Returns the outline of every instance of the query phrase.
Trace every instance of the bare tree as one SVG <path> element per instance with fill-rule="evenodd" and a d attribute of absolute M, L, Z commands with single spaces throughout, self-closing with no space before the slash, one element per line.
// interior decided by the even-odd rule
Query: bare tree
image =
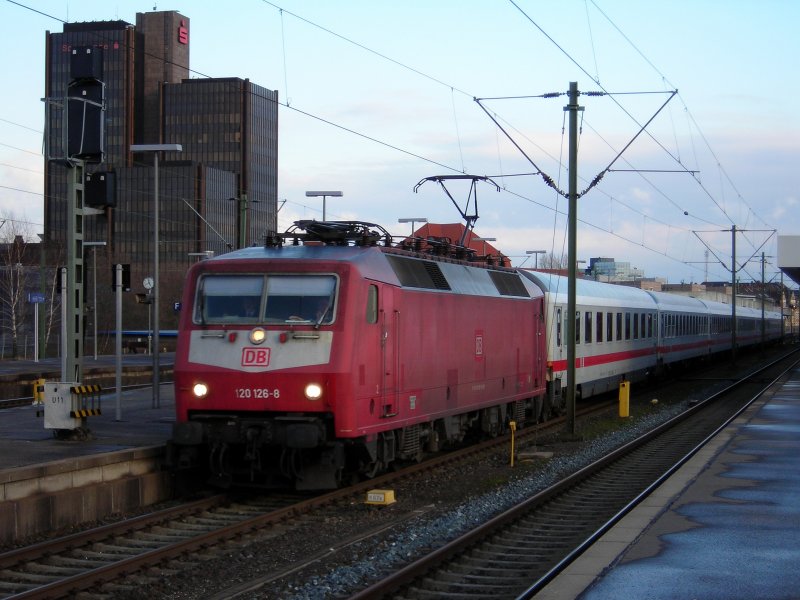
<path fill-rule="evenodd" d="M 26 265 L 26 249 L 30 233 L 30 226 L 14 219 L 12 215 L 0 219 L 3 224 L 0 234 L 0 303 L 0 322 L 2 322 L 3 354 L 5 353 L 6 339 L 11 338 L 11 358 L 19 358 L 19 343 L 22 334 L 25 330 L 27 309 L 26 292 L 30 275 L 30 264 Z"/>
<path fill-rule="evenodd" d="M 557 255 L 552 252 L 544 254 L 539 260 L 538 263 L 540 269 L 553 270 L 562 270 L 568 268 L 568 259 L 566 255 Z"/>

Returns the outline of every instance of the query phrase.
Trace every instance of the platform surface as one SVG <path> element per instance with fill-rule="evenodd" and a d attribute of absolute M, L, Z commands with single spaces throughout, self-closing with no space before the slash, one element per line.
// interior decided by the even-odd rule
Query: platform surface
<path fill-rule="evenodd" d="M 661 600 L 690 599 L 781 599 L 800 598 L 800 423 L 800 369 L 796 369 L 778 391 L 757 401 L 636 509 L 632 511 L 538 595 L 537 599 L 565 599 L 600 600 L 626 598 Z"/>
<path fill-rule="evenodd" d="M 37 406 L 26 406 L 0 410 L 0 471 L 88 455 L 149 446 L 163 445 L 170 437 L 175 416 L 173 384 L 161 384 L 160 389 L 159 408 L 153 408 L 152 387 L 145 387 L 134 390 L 124 390 L 120 396 L 119 409 L 120 420 L 117 420 L 116 396 L 113 390 L 108 394 L 101 394 L 101 415 L 88 417 L 85 422 L 91 434 L 88 439 L 64 440 L 55 438 L 52 430 L 44 429 L 44 418 L 36 416 Z"/>

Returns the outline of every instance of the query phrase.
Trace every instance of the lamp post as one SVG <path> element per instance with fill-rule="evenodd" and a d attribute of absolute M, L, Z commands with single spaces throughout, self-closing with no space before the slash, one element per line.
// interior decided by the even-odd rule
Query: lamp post
<path fill-rule="evenodd" d="M 131 152 L 153 153 L 154 159 L 154 204 L 153 208 L 154 228 L 154 237 L 153 248 L 154 254 L 153 291 L 153 309 L 154 321 L 153 325 L 154 337 L 153 368 L 153 408 L 160 408 L 160 395 L 159 388 L 160 384 L 159 361 L 160 345 L 159 336 L 160 331 L 159 314 L 159 176 L 159 153 L 163 151 L 182 152 L 182 144 L 136 144 L 130 146 Z"/>
<path fill-rule="evenodd" d="M 483 242 L 483 246 L 482 253 L 483 256 L 486 256 L 486 242 L 489 241 L 496 241 L 496 237 L 474 237 L 469 241 L 479 241 Z"/>
<path fill-rule="evenodd" d="M 193 257 L 199 257 L 199 260 L 206 260 L 214 257 L 216 251 L 210 250 L 205 251 L 188 253 L 188 256 Z"/>
<path fill-rule="evenodd" d="M 93 281 L 93 318 L 94 360 L 96 361 L 98 357 L 97 348 L 97 285 L 96 248 L 99 246 L 106 246 L 108 242 L 102 241 L 88 241 L 83 243 L 84 250 L 87 247 L 92 247 L 93 267 L 92 265 Z"/>
<path fill-rule="evenodd" d="M 422 223 L 426 223 L 428 222 L 427 218 L 419 217 L 413 218 L 399 218 L 397 223 L 411 223 L 411 235 L 413 236 L 415 229 L 415 223 L 419 222 Z"/>
<path fill-rule="evenodd" d="M 534 255 L 535 257 L 535 270 L 539 269 L 538 268 L 538 255 L 541 254 L 546 254 L 546 250 L 527 250 L 526 253 L 528 255 Z"/>
<path fill-rule="evenodd" d="M 306 191 L 305 193 L 306 197 L 323 197 L 323 203 L 322 220 L 326 222 L 326 199 L 328 196 L 335 197 L 342 197 L 343 193 L 340 191 Z"/>

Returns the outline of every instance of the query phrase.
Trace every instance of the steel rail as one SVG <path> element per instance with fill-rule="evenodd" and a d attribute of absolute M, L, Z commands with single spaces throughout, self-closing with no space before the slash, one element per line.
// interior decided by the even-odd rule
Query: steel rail
<path fill-rule="evenodd" d="M 9 597 L 18 600 L 25 599 L 56 598 L 90 589 L 141 569 L 257 530 L 279 522 L 284 522 L 323 506 L 356 496 L 363 496 L 368 490 L 387 485 L 488 452 L 496 451 L 498 447 L 508 445 L 508 436 L 504 435 L 454 452 L 447 453 L 407 467 L 400 471 L 385 474 L 369 480 L 231 524 L 132 556 L 25 591 Z M 211 499 L 202 500 L 142 516 L 16 550 L 0 555 L 0 570 L 10 569 L 16 566 L 75 549 L 120 535 L 144 530 L 150 526 L 162 524 L 172 519 L 189 516 L 225 503 L 226 496 L 217 496 Z M 528 436 L 538 435 L 544 430 L 563 425 L 564 417 L 517 431 L 517 438 L 521 440 Z M 581 412 L 585 415 L 606 410 L 614 403 L 605 403 L 591 406 Z"/>
<path fill-rule="evenodd" d="M 387 596 L 432 572 L 445 563 L 485 540 L 524 515 L 575 486 L 593 474 L 607 467 L 629 453 L 690 418 L 698 412 L 734 389 L 747 383 L 754 377 L 773 367 L 799 351 L 793 350 L 780 358 L 751 372 L 654 429 L 572 474 L 553 485 L 494 517 L 482 525 L 447 543 L 425 556 L 411 563 L 351 596 L 351 600 L 369 600 Z M 580 544 L 557 564 L 562 570 L 591 544 L 589 540 L 597 537 L 593 533 L 586 541 Z M 637 504 L 631 500 L 624 508 L 616 512 L 617 521 Z M 789 370 L 799 363 L 795 362 L 778 377 L 762 389 L 756 397 L 764 393 Z M 558 572 L 554 566 L 540 580 L 550 581 Z M 600 528 L 607 530 L 613 525 L 611 519 Z M 541 589 L 538 581 L 528 589 Z M 636 495 L 639 503 L 646 496 L 641 493 Z M 699 445 L 691 453 L 696 453 Z"/>

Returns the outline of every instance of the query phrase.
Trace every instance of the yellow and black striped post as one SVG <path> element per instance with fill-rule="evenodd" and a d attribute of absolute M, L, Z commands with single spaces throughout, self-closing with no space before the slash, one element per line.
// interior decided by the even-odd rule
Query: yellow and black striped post
<path fill-rule="evenodd" d="M 101 387 L 98 385 L 75 385 L 70 387 L 72 402 L 72 409 L 70 412 L 70 417 L 75 418 L 85 418 L 91 416 L 97 416 L 101 415 L 101 406 L 100 397 Z"/>

